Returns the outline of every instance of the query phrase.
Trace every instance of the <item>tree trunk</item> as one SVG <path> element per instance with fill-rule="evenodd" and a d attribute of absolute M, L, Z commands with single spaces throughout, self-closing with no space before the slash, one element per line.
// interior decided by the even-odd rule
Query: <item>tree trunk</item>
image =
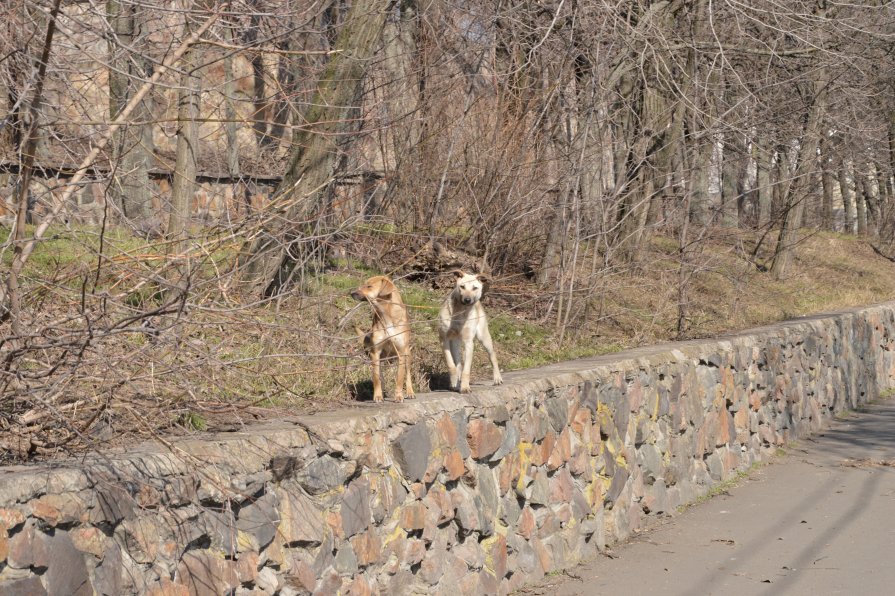
<path fill-rule="evenodd" d="M 248 25 L 242 33 L 243 43 L 250 48 L 255 48 L 249 51 L 253 78 L 252 102 L 253 106 L 252 121 L 252 126 L 259 150 L 263 150 L 269 142 L 267 136 L 269 109 L 266 94 L 266 85 L 263 53 L 256 48 L 259 38 L 262 10 L 261 0 L 247 0 L 247 5 L 251 11 Z"/>
<path fill-rule="evenodd" d="M 240 258 L 244 279 L 250 283 L 264 285 L 264 295 L 275 295 L 291 276 L 298 261 L 314 250 L 313 242 L 302 238 L 303 234 L 318 236 L 325 232 L 327 220 L 331 218 L 330 185 L 342 155 L 341 146 L 357 124 L 346 118 L 347 113 L 359 104 L 363 82 L 369 60 L 379 43 L 390 0 L 356 0 L 351 5 L 327 65 L 318 83 L 311 106 L 306 115 L 306 125 L 295 129 L 292 141 L 293 150 L 284 177 L 275 194 L 275 200 L 282 205 L 283 217 L 277 220 L 285 223 L 264 231 L 244 249 Z"/>
<path fill-rule="evenodd" d="M 39 130 L 40 115 L 44 102 L 44 88 L 48 63 L 60 8 L 61 0 L 54 0 L 49 17 L 40 58 L 34 78 L 34 91 L 27 108 L 27 128 L 24 132 L 21 162 L 19 187 L 15 209 L 15 224 L 11 236 L 13 259 L 5 280 L 5 290 L 0 298 L 0 322 L 9 314 L 10 328 L 14 336 L 22 336 L 25 332 L 22 317 L 22 295 L 19 283 L 19 277 L 26 254 L 25 232 L 30 186 L 40 135 Z"/>
<path fill-rule="evenodd" d="M 133 118 L 137 123 L 129 124 L 117 130 L 112 145 L 112 162 L 116 165 L 115 176 L 110 186 L 112 197 L 125 217 L 132 220 L 145 218 L 150 214 L 151 198 L 148 171 L 151 165 L 151 147 L 146 146 L 146 131 L 151 140 L 150 111 L 145 99 L 133 113 Z M 137 66 L 143 62 L 141 57 L 133 55 L 134 45 L 138 37 L 139 25 L 136 13 L 137 7 L 133 2 L 118 0 L 107 0 L 108 17 L 113 33 L 108 45 L 110 58 L 109 78 L 110 104 L 110 116 L 113 121 L 129 101 L 145 74 Z"/>
<path fill-rule="evenodd" d="M 821 212 L 821 225 L 822 229 L 830 231 L 835 231 L 835 224 L 833 216 L 834 188 L 833 162 L 830 149 L 830 144 L 825 135 L 821 140 L 821 153 L 819 157 L 821 172 L 822 199 Z"/>
<path fill-rule="evenodd" d="M 884 173 L 885 169 L 881 167 L 878 162 L 873 165 L 873 170 L 877 185 L 878 191 L 878 198 L 880 213 L 885 214 L 889 209 L 891 202 L 890 190 L 888 185 L 888 181 Z"/>
<path fill-rule="evenodd" d="M 850 188 L 848 183 L 847 170 L 847 166 L 844 159 L 840 161 L 838 173 L 838 181 L 843 204 L 844 228 L 844 234 L 855 234 L 854 223 L 854 217 L 853 213 L 854 209 Z"/>
<path fill-rule="evenodd" d="M 872 183 L 867 174 L 856 170 L 856 197 L 858 197 L 858 202 L 864 204 L 865 230 L 865 236 L 872 237 L 876 236 L 877 222 L 877 216 L 878 208 L 876 199 L 873 192 Z M 857 190 L 858 186 L 859 181 L 859 185 L 860 191 Z"/>
<path fill-rule="evenodd" d="M 812 176 L 812 171 L 815 167 L 818 144 L 822 135 L 822 125 L 825 108 L 827 84 L 823 77 L 812 84 L 813 103 L 809 106 L 803 133 L 800 140 L 797 161 L 792 181 L 784 186 L 783 193 L 785 209 L 771 267 L 771 271 L 776 279 L 782 279 L 786 272 L 797 237 L 797 233 L 802 221 Z"/>
<path fill-rule="evenodd" d="M 723 146 L 721 176 L 721 226 L 727 228 L 735 228 L 741 225 L 740 217 L 741 213 L 742 181 L 744 170 L 742 165 L 743 155 L 741 151 L 742 142 L 738 140 L 738 134 L 734 132 L 725 135 L 725 141 Z"/>
<path fill-rule="evenodd" d="M 224 59 L 224 67 L 225 79 L 224 83 L 225 103 L 225 131 L 227 146 L 227 171 L 229 176 L 234 179 L 238 177 L 240 173 L 238 135 L 237 113 L 235 107 L 235 84 L 233 68 L 233 56 L 232 52 L 226 52 Z M 232 28 L 224 28 L 228 41 L 233 42 Z M 236 189 L 234 184 L 234 196 L 236 196 Z"/>
<path fill-rule="evenodd" d="M 766 139 L 759 137 L 754 147 L 754 151 L 756 166 L 756 182 L 758 198 L 758 202 L 756 218 L 756 224 L 759 229 L 769 225 L 771 220 L 771 207 L 772 199 L 771 172 L 772 164 L 771 154 L 768 149 L 769 143 Z"/>
<path fill-rule="evenodd" d="M 786 207 L 785 203 L 786 199 L 786 191 L 791 183 L 791 175 L 789 164 L 789 156 L 786 145 L 778 144 L 774 158 L 774 167 L 772 187 L 771 218 L 774 223 L 782 220 Z"/>
<path fill-rule="evenodd" d="M 860 175 L 857 166 L 852 166 L 852 179 L 854 182 L 854 199 L 856 210 L 857 236 L 867 236 L 867 230 L 866 190 L 864 186 L 865 179 Z"/>
<path fill-rule="evenodd" d="M 423 75 L 415 72 L 413 63 L 415 55 L 420 58 L 416 40 L 418 36 L 418 9 L 416 0 L 405 0 L 397 3 L 397 9 L 390 14 L 384 25 L 383 39 L 387 41 L 384 51 L 385 57 L 383 66 L 388 80 L 383 99 L 387 114 L 384 124 L 385 140 L 382 145 L 383 152 L 382 163 L 389 174 L 387 184 L 387 194 L 392 197 L 398 196 L 406 200 L 397 211 L 404 214 L 412 228 L 420 229 L 423 221 L 417 212 L 422 207 L 416 193 L 412 189 L 420 175 L 414 158 L 419 147 L 421 130 L 420 119 L 415 114 L 420 105 L 420 80 Z M 434 219 L 435 213 L 424 214 Z"/>
<path fill-rule="evenodd" d="M 195 67 L 199 61 L 197 57 L 198 50 L 194 46 L 183 57 L 180 89 L 178 93 L 178 120 L 175 168 L 171 196 L 171 210 L 168 223 L 167 234 L 169 238 L 180 241 L 171 248 L 182 246 L 186 236 L 186 229 L 190 216 L 191 207 L 195 191 L 198 156 L 198 125 L 200 94 L 199 77 Z M 191 29 L 189 15 L 185 13 L 182 38 L 186 39 L 190 35 Z"/>

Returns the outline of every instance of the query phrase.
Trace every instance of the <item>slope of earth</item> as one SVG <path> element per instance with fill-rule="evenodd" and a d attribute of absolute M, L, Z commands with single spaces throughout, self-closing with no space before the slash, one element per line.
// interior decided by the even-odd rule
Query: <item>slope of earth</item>
<path fill-rule="evenodd" d="M 369 329 L 370 308 L 353 300 L 348 293 L 368 276 L 384 273 L 394 277 L 410 310 L 414 334 L 413 376 L 417 391 L 445 388 L 445 370 L 435 326 L 439 305 L 451 287 L 449 274 L 420 276 L 407 269 L 406 260 L 348 250 L 319 273 L 298 279 L 288 292 L 269 302 L 241 293 L 229 275 L 236 248 L 225 241 L 209 240 L 205 259 L 190 263 L 192 275 L 186 300 L 170 300 L 175 281 L 168 247 L 120 233 L 97 234 L 90 230 L 61 229 L 36 250 L 25 272 L 28 350 L 17 352 L 14 344 L 4 340 L 8 368 L 0 379 L 0 461 L 23 461 L 170 433 L 194 433 L 238 427 L 254 420 L 330 409 L 350 401 L 371 399 L 370 370 L 355 329 Z M 521 273 L 495 276 L 484 301 L 502 369 L 510 371 L 680 338 L 708 337 L 805 315 L 880 302 L 895 296 L 895 265 L 862 240 L 832 233 L 804 233 L 786 275 L 776 280 L 767 270 L 769 248 L 754 249 L 757 237 L 710 238 L 681 266 L 677 241 L 656 236 L 647 256 L 633 266 L 612 267 L 583 249 L 574 274 L 540 285 Z M 477 348 L 472 381 L 487 382 L 491 374 L 483 349 Z M 394 368 L 383 367 L 387 400 L 393 391 Z M 356 238 L 350 246 L 370 246 L 378 238 Z M 0 328 L 0 336 L 10 337 L 8 320 Z M 11 259 L 8 249 L 1 257 L 4 265 Z"/>

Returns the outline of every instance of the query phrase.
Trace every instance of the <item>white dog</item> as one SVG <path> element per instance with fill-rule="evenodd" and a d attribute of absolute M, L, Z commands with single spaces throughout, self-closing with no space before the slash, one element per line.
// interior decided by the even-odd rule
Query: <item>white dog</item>
<path fill-rule="evenodd" d="M 493 371 L 493 384 L 500 385 L 502 380 L 484 309 L 480 301 L 483 294 L 483 287 L 488 281 L 487 276 L 467 274 L 458 270 L 453 272 L 456 278 L 455 288 L 444 301 L 439 317 L 439 334 L 450 375 L 451 388 L 456 388 L 459 379 L 459 392 L 464 393 L 470 392 L 470 374 L 473 352 L 473 338 L 478 339 L 489 355 Z M 460 349 L 461 341 L 463 346 L 462 361 Z"/>

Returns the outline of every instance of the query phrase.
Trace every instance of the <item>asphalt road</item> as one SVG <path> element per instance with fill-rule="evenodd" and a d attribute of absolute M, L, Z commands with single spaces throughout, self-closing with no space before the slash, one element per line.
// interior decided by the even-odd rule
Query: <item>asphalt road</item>
<path fill-rule="evenodd" d="M 771 463 L 758 468 L 729 491 L 696 506 L 579 567 L 521 591 L 530 594 L 714 595 L 895 595 L 895 402 L 888 400 L 834 422 L 828 430 L 810 440 L 799 441 Z"/>

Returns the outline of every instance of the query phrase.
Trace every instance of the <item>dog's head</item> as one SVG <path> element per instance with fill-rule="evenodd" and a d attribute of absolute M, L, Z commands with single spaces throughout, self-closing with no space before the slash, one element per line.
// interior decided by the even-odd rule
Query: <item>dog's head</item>
<path fill-rule="evenodd" d="M 459 270 L 453 271 L 456 280 L 454 292 L 459 302 L 465 305 L 473 305 L 481 299 L 484 293 L 484 288 L 490 281 L 488 277 L 482 274 L 469 274 Z"/>
<path fill-rule="evenodd" d="M 355 300 L 362 301 L 368 300 L 373 301 L 379 299 L 389 300 L 393 293 L 397 293 L 397 288 L 391 280 L 384 276 L 375 276 L 368 279 L 350 294 Z"/>

